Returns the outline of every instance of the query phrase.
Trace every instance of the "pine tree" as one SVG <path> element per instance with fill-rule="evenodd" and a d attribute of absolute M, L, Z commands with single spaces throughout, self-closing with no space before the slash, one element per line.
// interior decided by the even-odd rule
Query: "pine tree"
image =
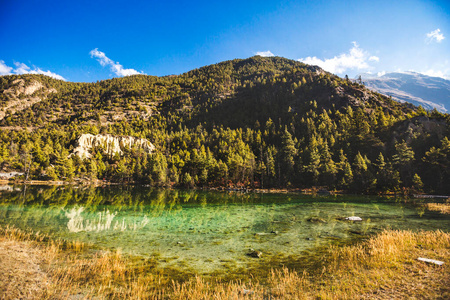
<path fill-rule="evenodd" d="M 279 153 L 281 157 L 283 177 L 284 179 L 284 183 L 291 181 L 294 174 L 295 158 L 297 154 L 297 150 L 291 134 L 285 129 L 285 130 L 281 138 L 282 139 L 281 144 L 281 148 Z"/>
<path fill-rule="evenodd" d="M 339 180 L 339 184 L 341 188 L 348 189 L 351 185 L 353 181 L 353 174 L 350 163 L 349 163 L 347 158 L 342 149 L 340 151 L 339 159 L 339 163 L 337 164 Z"/>
<path fill-rule="evenodd" d="M 308 159 L 307 164 L 305 167 L 305 171 L 308 172 L 312 180 L 312 185 L 317 185 L 319 181 L 320 169 L 320 155 L 318 147 L 318 143 L 315 137 L 316 136 L 312 136 L 309 143 L 307 151 L 309 155 Z"/>
<path fill-rule="evenodd" d="M 335 177 L 338 171 L 335 163 L 332 158 L 330 151 L 329 153 L 329 148 L 327 143 L 326 142 L 322 145 L 323 149 L 321 152 L 321 175 L 323 179 L 323 183 L 330 187 L 334 186 L 335 182 Z"/>
<path fill-rule="evenodd" d="M 405 141 L 395 144 L 396 154 L 393 155 L 392 159 L 394 163 L 399 169 L 401 177 L 402 182 L 407 186 L 411 186 L 412 182 L 412 164 L 414 160 L 414 152 L 411 147 L 409 147 Z"/>
<path fill-rule="evenodd" d="M 423 187 L 423 183 L 420 177 L 417 173 L 415 173 L 413 179 L 413 186 L 414 190 L 419 191 L 417 192 L 422 192 Z"/>
<path fill-rule="evenodd" d="M 353 164 L 353 173 L 354 177 L 353 178 L 353 185 L 355 189 L 356 190 L 360 192 L 365 191 L 369 188 L 368 181 L 368 168 L 367 163 L 363 156 L 362 156 L 360 152 L 359 151 L 355 157 Z"/>

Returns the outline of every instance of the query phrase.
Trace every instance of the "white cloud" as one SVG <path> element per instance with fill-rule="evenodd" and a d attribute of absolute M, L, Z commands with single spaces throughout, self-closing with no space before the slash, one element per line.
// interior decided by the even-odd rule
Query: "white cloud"
<path fill-rule="evenodd" d="M 272 52 L 268 50 L 269 51 L 264 51 L 256 52 L 255 55 L 265 57 L 271 57 L 275 56 Z"/>
<path fill-rule="evenodd" d="M 368 63 L 368 61 L 373 61 L 378 62 L 379 58 L 375 56 L 371 56 L 368 52 L 360 48 L 356 42 L 352 42 L 353 46 L 348 53 L 344 53 L 329 59 L 320 59 L 316 57 L 309 57 L 300 59 L 298 60 L 307 64 L 317 65 L 329 72 L 337 74 L 341 74 L 347 70 L 351 69 L 364 70 L 368 70 L 372 68 Z"/>
<path fill-rule="evenodd" d="M 48 70 L 46 71 L 44 71 L 39 68 L 36 69 L 29 72 L 31 74 L 41 74 L 61 80 L 66 81 L 66 79 L 60 75 L 59 75 Z"/>
<path fill-rule="evenodd" d="M 18 62 L 14 62 L 15 67 L 16 65 L 16 70 L 15 68 L 14 73 L 19 74 L 26 74 L 30 72 L 30 69 L 26 64 Z"/>
<path fill-rule="evenodd" d="M 112 72 L 113 72 L 118 76 L 127 76 L 141 74 L 144 74 L 133 69 L 124 69 L 122 65 L 117 62 L 115 62 L 106 56 L 104 52 L 98 51 L 98 48 L 96 48 L 92 50 L 91 49 L 90 54 L 93 59 L 95 57 L 100 64 L 104 67 L 109 66 Z"/>
<path fill-rule="evenodd" d="M 13 63 L 16 67 L 13 72 L 18 75 L 23 74 L 42 74 L 57 79 L 66 81 L 65 80 L 65 78 L 60 75 L 59 75 L 48 70 L 46 71 L 36 67 L 33 68 L 35 69 L 30 69 L 26 64 L 18 62 Z"/>
<path fill-rule="evenodd" d="M 10 75 L 13 68 L 6 65 L 4 61 L 2 60 L 0 60 L 0 75 Z"/>
<path fill-rule="evenodd" d="M 386 74 L 386 71 L 381 71 L 377 73 L 377 76 L 380 77 Z"/>
<path fill-rule="evenodd" d="M 443 34 L 444 33 L 440 33 L 440 29 L 439 28 L 429 33 L 427 33 L 428 42 L 430 42 L 435 41 L 439 43 L 443 40 L 445 39 L 445 38 Z"/>
<path fill-rule="evenodd" d="M 0 60 L 0 75 L 10 75 L 15 74 L 19 75 L 24 74 L 42 74 L 56 79 L 63 80 L 65 81 L 66 79 L 60 75 L 59 75 L 48 70 L 44 71 L 38 67 L 34 67 L 34 69 L 32 69 L 25 64 L 23 63 L 18 62 L 14 62 L 15 67 L 17 68 L 10 67 L 5 64 L 4 61 Z"/>
<path fill-rule="evenodd" d="M 446 74 L 445 72 L 438 70 L 429 69 L 429 70 L 420 73 L 433 77 L 438 77 L 443 78 L 449 80 L 450 80 L 450 74 Z"/>

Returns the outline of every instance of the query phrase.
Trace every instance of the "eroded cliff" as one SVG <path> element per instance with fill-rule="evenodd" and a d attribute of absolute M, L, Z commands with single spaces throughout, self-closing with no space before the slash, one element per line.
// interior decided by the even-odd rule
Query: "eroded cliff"
<path fill-rule="evenodd" d="M 155 150 L 155 146 L 146 139 L 140 138 L 136 138 L 129 136 L 96 135 L 88 134 L 82 134 L 77 141 L 76 147 L 73 153 L 83 159 L 86 158 L 90 158 L 91 156 L 90 150 L 94 147 L 99 147 L 103 149 L 105 154 L 112 155 L 117 153 L 121 155 L 125 148 L 131 149 L 135 148 L 144 150 L 145 152 L 150 153 Z"/>

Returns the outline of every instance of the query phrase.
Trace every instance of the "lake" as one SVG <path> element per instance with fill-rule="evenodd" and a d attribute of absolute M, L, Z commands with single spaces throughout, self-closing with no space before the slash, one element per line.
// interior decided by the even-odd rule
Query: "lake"
<path fill-rule="evenodd" d="M 334 196 L 315 196 L 296 193 L 280 194 L 156 189 L 147 187 L 102 187 L 94 188 L 62 186 L 4 186 L 0 191 L 0 226 L 13 225 L 19 228 L 37 231 L 70 241 L 75 240 L 92 244 L 94 249 L 113 249 L 130 256 L 152 260 L 156 268 L 169 269 L 198 274 L 231 276 L 251 270 L 275 268 L 285 265 L 301 268 L 302 259 L 317 252 L 327 246 L 353 243 L 386 229 L 437 230 L 450 231 L 450 216 L 424 210 L 420 205 L 412 204 L 404 198 L 338 195 Z M 350 221 L 344 219 L 353 216 L 361 217 L 362 221 Z"/>

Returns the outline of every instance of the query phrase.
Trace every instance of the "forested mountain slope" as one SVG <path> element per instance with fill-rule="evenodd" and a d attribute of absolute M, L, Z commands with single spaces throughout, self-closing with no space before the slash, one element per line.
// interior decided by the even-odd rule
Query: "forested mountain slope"
<path fill-rule="evenodd" d="M 449 115 L 436 112 L 428 112 L 408 104 L 401 104 L 358 84 L 343 80 L 316 67 L 278 57 L 257 57 L 228 61 L 194 70 L 181 75 L 161 77 L 138 75 L 92 83 L 75 83 L 60 81 L 39 75 L 0 76 L 0 94 L 4 117 L 0 122 L 0 166 L 2 171 L 21 170 L 35 178 L 71 179 L 75 178 L 106 179 L 111 181 L 149 183 L 155 185 L 281 187 L 299 187 L 322 186 L 360 192 L 415 190 L 440 193 L 450 193 L 448 181 L 450 169 Z M 124 149 L 122 154 L 106 154 L 100 144 L 90 150 L 93 157 L 87 160 L 71 154 L 80 136 L 85 133 L 145 138 L 157 148 L 151 154 L 138 148 Z M 31 105 L 22 105 L 13 111 L 10 102 L 19 100 Z M 21 91 L 29 85 L 42 86 L 30 94 Z M 23 80 L 23 87 L 17 86 L 18 79 Z"/>

